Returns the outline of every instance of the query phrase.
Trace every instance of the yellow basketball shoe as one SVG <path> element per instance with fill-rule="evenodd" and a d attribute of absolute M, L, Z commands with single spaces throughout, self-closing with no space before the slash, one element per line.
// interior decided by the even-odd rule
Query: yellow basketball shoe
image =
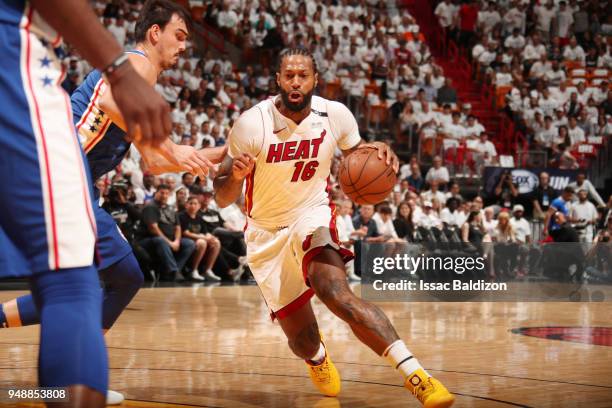
<path fill-rule="evenodd" d="M 409 389 L 423 405 L 426 408 L 446 408 L 451 406 L 454 402 L 455 398 L 439 381 L 432 377 L 429 377 L 422 369 L 418 369 L 408 377 L 405 383 L 405 387 Z"/>
<path fill-rule="evenodd" d="M 317 365 L 313 365 L 307 361 L 306 362 L 311 380 L 318 390 L 324 395 L 330 397 L 334 397 L 338 395 L 341 389 L 341 381 L 339 373 L 337 369 L 331 360 L 326 349 L 324 361 Z"/>

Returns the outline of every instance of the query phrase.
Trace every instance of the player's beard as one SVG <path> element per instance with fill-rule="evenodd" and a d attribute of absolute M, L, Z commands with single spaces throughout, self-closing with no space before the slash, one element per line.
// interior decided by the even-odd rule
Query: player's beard
<path fill-rule="evenodd" d="M 299 112 L 306 108 L 306 107 L 310 106 L 312 95 L 313 97 L 314 88 L 309 92 L 305 94 L 300 92 L 302 95 L 302 101 L 299 103 L 290 102 L 289 97 L 289 92 L 287 92 L 281 88 L 280 93 L 283 103 L 288 109 L 294 112 Z M 293 92 L 295 91 L 290 91 Z"/>

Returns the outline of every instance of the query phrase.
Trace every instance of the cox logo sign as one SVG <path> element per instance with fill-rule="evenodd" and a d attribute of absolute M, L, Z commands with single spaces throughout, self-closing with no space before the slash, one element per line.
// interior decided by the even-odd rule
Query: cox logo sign
<path fill-rule="evenodd" d="M 520 169 L 512 170 L 512 174 L 513 182 L 518 186 L 519 194 L 526 194 L 531 192 L 539 185 L 539 180 L 537 176 L 533 173 L 527 170 Z"/>

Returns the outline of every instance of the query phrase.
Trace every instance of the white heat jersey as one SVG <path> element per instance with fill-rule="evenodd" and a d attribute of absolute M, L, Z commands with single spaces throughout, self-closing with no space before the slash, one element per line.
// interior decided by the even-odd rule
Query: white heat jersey
<path fill-rule="evenodd" d="M 228 141 L 229 146 L 228 155 L 233 158 L 245 153 L 251 153 L 256 159 L 254 170 L 247 178 L 245 198 L 248 219 L 249 223 L 261 228 L 274 229 L 290 225 L 310 209 L 323 205 L 329 205 L 330 199 L 327 190 L 332 160 L 336 149 L 347 150 L 357 145 L 361 140 L 357 123 L 353 115 L 344 104 L 315 96 L 311 97 L 311 114 L 298 125 L 280 113 L 274 103 L 278 96 L 261 102 L 242 114 L 231 130 Z"/>

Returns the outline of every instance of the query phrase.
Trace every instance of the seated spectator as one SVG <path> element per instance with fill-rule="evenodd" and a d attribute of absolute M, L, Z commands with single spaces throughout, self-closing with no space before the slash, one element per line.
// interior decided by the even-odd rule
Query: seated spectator
<path fill-rule="evenodd" d="M 204 277 L 199 273 L 200 269 L 204 271 L 204 276 L 209 280 L 218 282 L 221 278 L 214 274 L 212 269 L 219 254 L 220 250 L 220 241 L 210 233 L 206 233 L 206 227 L 203 220 L 199 214 L 200 204 L 197 197 L 192 196 L 188 199 L 185 211 L 179 214 L 179 219 L 184 237 L 195 241 L 195 250 L 191 260 L 191 279 L 198 281 L 203 281 Z"/>
<path fill-rule="evenodd" d="M 540 58 L 532 64 L 530 68 L 529 75 L 530 80 L 534 83 L 538 80 L 544 78 L 546 73 L 551 70 L 552 65 L 548 60 L 546 53 L 540 55 Z"/>
<path fill-rule="evenodd" d="M 182 237 L 181 229 L 177 215 L 173 208 L 167 205 L 170 190 L 168 186 L 162 184 L 158 188 L 153 201 L 144 207 L 142 214 L 141 234 L 143 238 L 139 242 L 140 246 L 146 250 L 157 259 L 161 268 L 161 279 L 166 280 L 183 279 L 182 270 L 189 258 L 195 250 L 195 245 L 192 240 Z"/>
<path fill-rule="evenodd" d="M 509 49 L 522 50 L 525 45 L 525 38 L 521 34 L 520 28 L 513 28 L 512 35 L 507 37 L 504 42 L 504 46 Z"/>
<path fill-rule="evenodd" d="M 497 72 L 495 76 L 495 85 L 498 87 L 511 85 L 513 81 L 513 77 L 510 68 L 511 67 L 507 64 L 502 64 L 501 69 L 501 71 Z"/>
<path fill-rule="evenodd" d="M 255 25 L 253 26 L 248 34 L 247 41 L 248 46 L 252 48 L 261 48 L 264 46 L 264 42 L 268 34 L 268 31 L 265 26 L 265 20 L 259 19 Z"/>
<path fill-rule="evenodd" d="M 406 180 L 407 180 L 411 189 L 416 193 L 420 193 L 423 187 L 424 187 L 425 181 L 422 177 L 419 164 L 415 162 L 410 164 L 410 171 L 411 173 Z"/>
<path fill-rule="evenodd" d="M 449 198 L 456 198 L 459 202 L 460 203 L 464 201 L 464 199 L 460 193 L 460 187 L 458 183 L 456 182 L 452 182 L 448 190 L 449 190 L 445 195 L 447 201 L 447 203 Z"/>
<path fill-rule="evenodd" d="M 498 162 L 498 154 L 494 144 L 488 140 L 488 132 L 482 132 L 477 140 L 472 141 L 468 141 L 467 145 L 469 149 L 477 153 L 478 155 L 475 159 L 476 163 L 479 168 L 479 174 L 482 174 L 481 166 L 487 166 L 496 165 Z"/>
<path fill-rule="evenodd" d="M 396 217 L 393 222 L 394 227 L 398 237 L 410 242 L 414 242 L 414 233 L 415 231 L 412 214 L 412 209 L 409 203 L 404 201 L 399 204 L 396 215 Z"/>
<path fill-rule="evenodd" d="M 478 29 L 486 34 L 492 31 L 495 26 L 501 22 L 501 16 L 498 11 L 496 5 L 494 1 L 489 1 L 483 10 L 478 11 Z"/>
<path fill-rule="evenodd" d="M 231 268 L 235 270 L 246 263 L 246 246 L 242 229 L 232 229 L 225 221 L 217 210 L 212 208 L 217 206 L 214 202 L 212 189 L 205 187 L 198 192 L 198 196 L 201 206 L 200 215 L 206 226 L 206 231 L 211 233 L 220 240 L 222 247 L 221 251 L 222 257 Z M 230 274 L 230 278 L 234 280 L 234 276 Z"/>
<path fill-rule="evenodd" d="M 194 178 L 193 174 L 185 172 L 181 177 L 181 180 L 182 186 L 190 190 L 194 183 Z"/>
<path fill-rule="evenodd" d="M 446 124 L 442 130 L 447 137 L 444 141 L 445 148 L 452 146 L 457 146 L 467 137 L 467 133 L 465 127 L 461 124 L 460 119 L 460 112 L 452 112 L 452 123 Z"/>
<path fill-rule="evenodd" d="M 446 196 L 443 192 L 439 190 L 439 185 L 440 185 L 439 181 L 434 179 L 429 183 L 430 189 L 421 193 L 421 199 L 424 201 L 432 201 L 432 203 L 435 199 L 438 203 L 443 204 L 446 202 Z"/>
<path fill-rule="evenodd" d="M 583 106 L 587 103 L 583 104 L 579 99 L 579 92 L 572 92 L 568 101 L 564 105 L 564 110 L 566 113 L 567 117 L 573 117 L 579 114 L 579 113 L 583 108 Z M 565 124 L 569 124 L 568 120 Z"/>
<path fill-rule="evenodd" d="M 386 203 L 382 203 L 378 208 L 378 211 L 374 214 L 372 218 L 376 223 L 377 229 L 380 235 L 384 238 L 384 242 L 394 243 L 395 242 L 404 242 L 404 240 L 399 238 L 394 226 L 393 220 L 392 218 L 393 212 L 390 206 Z"/>
<path fill-rule="evenodd" d="M 402 133 L 407 131 L 410 136 L 414 133 L 415 127 L 418 124 L 416 116 L 414 112 L 413 105 L 408 100 L 403 109 L 399 115 L 400 130 Z"/>
<path fill-rule="evenodd" d="M 565 71 L 561 67 L 560 62 L 554 59 L 551 63 L 551 69 L 545 72 L 544 77 L 550 86 L 558 86 L 566 81 L 566 75 Z"/>
<path fill-rule="evenodd" d="M 421 105 L 421 111 L 414 116 L 418 125 L 417 134 L 422 135 L 423 138 L 435 137 L 437 132 L 438 125 L 439 125 L 437 113 L 430 110 L 430 104 L 424 101 Z"/>
<path fill-rule="evenodd" d="M 372 217 L 374 216 L 374 206 L 370 204 L 364 204 L 359 209 L 359 214 L 353 217 L 353 226 L 355 229 L 356 235 L 362 240 L 369 242 L 383 242 L 385 238 L 380 235 L 376 222 Z"/>
<path fill-rule="evenodd" d="M 460 215 L 458 210 L 459 206 L 459 199 L 452 197 L 446 201 L 446 207 L 441 210 L 440 214 L 440 218 L 443 223 L 445 227 L 449 227 L 453 228 L 456 227 L 460 227 L 465 221 Z"/>
<path fill-rule="evenodd" d="M 570 140 L 570 144 L 572 148 L 576 148 L 579 144 L 587 142 L 584 131 L 579 127 L 577 125 L 577 120 L 575 116 L 571 116 L 569 120 L 569 126 L 567 131 Z"/>
<path fill-rule="evenodd" d="M 217 15 L 217 26 L 222 29 L 229 31 L 230 33 L 234 33 L 238 24 L 239 20 L 238 16 L 234 10 L 230 9 L 232 3 L 228 2 L 223 2 L 222 9 Z"/>
<path fill-rule="evenodd" d="M 423 203 L 422 212 L 415 221 L 415 224 L 420 227 L 426 228 L 428 229 L 434 227 L 441 229 L 442 227 L 442 223 L 437 213 L 433 209 L 433 205 L 431 201 L 424 201 Z"/>
<path fill-rule="evenodd" d="M 533 33 L 529 41 L 523 50 L 522 54 L 523 60 L 527 67 L 529 67 L 536 61 L 541 59 L 542 55 L 546 55 L 546 47 L 541 42 L 540 37 L 537 33 Z"/>
<path fill-rule="evenodd" d="M 461 227 L 461 238 L 464 243 L 468 243 L 473 245 L 474 249 L 481 251 L 483 241 L 486 235 L 482 221 L 482 219 L 479 211 L 471 211 L 468 216 L 466 220 Z"/>
<path fill-rule="evenodd" d="M 552 117 L 550 115 L 546 115 L 544 119 L 544 128 L 538 131 L 535 135 L 534 141 L 536 145 L 543 149 L 551 152 L 553 147 L 561 142 L 558 139 L 558 128 L 553 125 Z"/>
<path fill-rule="evenodd" d="M 456 90 L 452 86 L 452 81 L 450 78 L 446 78 L 445 81 L 444 86 L 438 89 L 437 93 L 436 102 L 439 105 L 450 103 L 457 103 L 457 94 Z"/>
<path fill-rule="evenodd" d="M 155 194 L 156 190 L 155 184 L 156 182 L 156 177 L 152 173 L 148 172 L 144 172 L 142 175 L 142 187 L 138 187 L 137 183 L 132 180 L 132 184 L 134 185 L 134 193 L 136 197 L 135 204 L 140 205 L 149 203 L 153 198 Z"/>
<path fill-rule="evenodd" d="M 450 180 L 450 176 L 447 168 L 442 165 L 442 158 L 439 156 L 435 156 L 433 160 L 433 165 L 426 174 L 425 181 L 430 184 L 434 180 L 438 182 L 440 188 L 444 188 L 449 181 Z"/>
<path fill-rule="evenodd" d="M 365 91 L 365 85 L 366 81 L 358 76 L 359 70 L 355 68 L 351 70 L 347 79 L 342 82 L 342 87 L 346 95 L 347 106 L 357 117 L 359 113 Z"/>
<path fill-rule="evenodd" d="M 576 38 L 572 37 L 568 45 L 564 48 L 563 55 L 564 59 L 571 61 L 575 61 L 584 64 L 586 56 L 584 50 L 577 42 Z"/>
<path fill-rule="evenodd" d="M 467 138 L 471 139 L 475 139 L 479 137 L 485 130 L 484 126 L 477 121 L 475 116 L 471 114 L 467 116 L 467 122 L 465 126 L 465 131 Z"/>
<path fill-rule="evenodd" d="M 176 189 L 175 198 L 175 203 L 174 207 L 178 214 L 179 213 L 185 210 L 186 208 L 187 199 L 189 195 L 189 190 L 185 187 L 182 185 Z"/>

